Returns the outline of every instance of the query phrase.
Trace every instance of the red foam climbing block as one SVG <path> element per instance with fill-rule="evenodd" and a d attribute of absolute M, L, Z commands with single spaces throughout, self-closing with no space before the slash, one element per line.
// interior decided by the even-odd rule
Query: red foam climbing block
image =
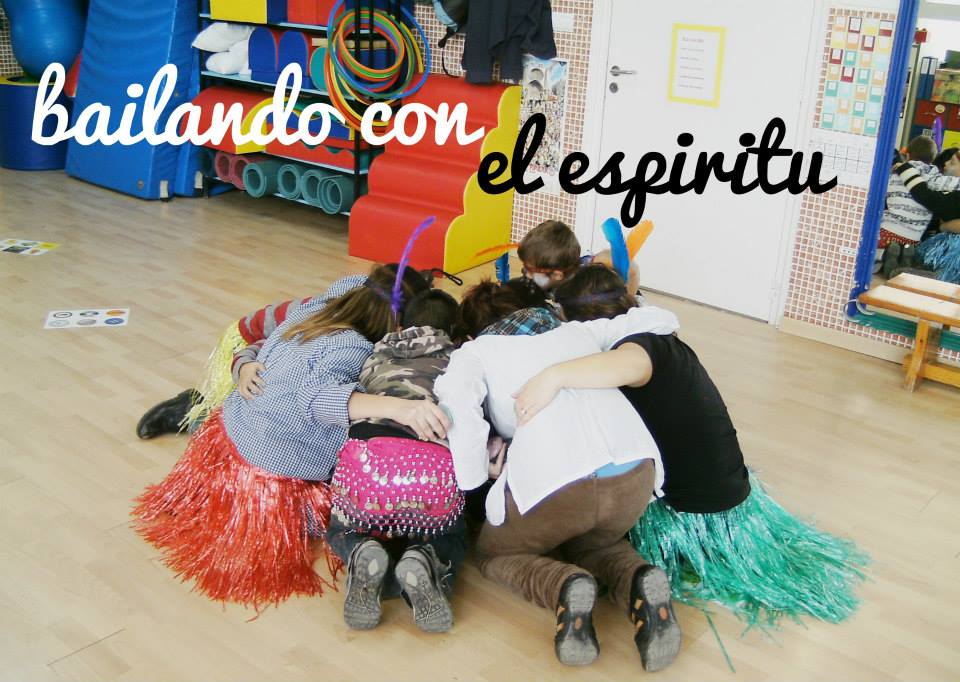
<path fill-rule="evenodd" d="M 314 25 L 326 25 L 331 10 L 336 0 L 288 0 L 287 9 L 287 22 Z"/>

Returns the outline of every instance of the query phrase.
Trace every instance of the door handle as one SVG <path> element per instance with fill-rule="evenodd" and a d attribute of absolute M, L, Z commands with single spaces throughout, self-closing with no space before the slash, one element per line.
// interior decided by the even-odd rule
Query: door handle
<path fill-rule="evenodd" d="M 634 70 L 628 70 L 622 69 L 618 66 L 614 65 L 609 72 L 612 76 L 616 77 L 624 75 L 634 75 L 638 72 Z"/>

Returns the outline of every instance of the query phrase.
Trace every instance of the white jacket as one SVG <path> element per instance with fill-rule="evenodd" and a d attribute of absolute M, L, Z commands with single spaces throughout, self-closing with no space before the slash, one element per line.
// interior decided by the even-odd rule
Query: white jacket
<path fill-rule="evenodd" d="M 488 480 L 488 457 L 486 447 L 490 427 L 484 417 L 484 406 L 499 436 L 512 440 L 504 469 L 487 497 L 487 516 L 492 525 L 501 525 L 505 517 L 505 489 L 508 484 L 521 515 L 555 491 L 609 463 L 621 464 L 640 459 L 654 459 L 656 466 L 656 489 L 659 493 L 664 477 L 658 448 L 639 415 L 618 389 L 565 389 L 525 426 L 517 429 L 513 394 L 536 374 L 554 364 L 604 351 L 626 336 L 637 333 L 671 334 L 680 328 L 676 315 L 666 310 L 646 305 L 613 319 L 566 323 L 547 333 L 534 336 L 480 336 L 453 353 L 446 373 L 435 382 L 435 393 L 454 421 L 448 435 L 458 483 L 463 490 L 474 489 Z"/>

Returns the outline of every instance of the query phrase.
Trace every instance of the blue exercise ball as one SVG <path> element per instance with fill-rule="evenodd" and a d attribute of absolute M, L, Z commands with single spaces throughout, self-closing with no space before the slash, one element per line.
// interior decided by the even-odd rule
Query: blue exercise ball
<path fill-rule="evenodd" d="M 81 0 L 0 0 L 10 24 L 11 43 L 14 55 L 24 72 L 38 79 L 48 65 L 55 62 L 61 63 L 68 70 L 82 48 L 86 16 L 86 4 Z"/>

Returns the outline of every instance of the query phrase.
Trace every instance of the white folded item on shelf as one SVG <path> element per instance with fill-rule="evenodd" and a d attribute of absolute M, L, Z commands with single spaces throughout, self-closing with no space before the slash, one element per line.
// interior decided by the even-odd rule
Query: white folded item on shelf
<path fill-rule="evenodd" d="M 206 62 L 206 69 L 221 74 L 240 74 L 244 72 L 249 73 L 248 62 L 248 55 L 246 47 L 246 39 L 241 43 L 237 43 L 244 49 L 232 49 L 222 52 L 218 52 L 209 56 Z"/>
<path fill-rule="evenodd" d="M 228 50 L 239 41 L 245 41 L 253 31 L 253 27 L 248 25 L 219 22 L 215 22 L 200 32 L 191 44 L 194 48 L 210 52 L 224 52 Z"/>

